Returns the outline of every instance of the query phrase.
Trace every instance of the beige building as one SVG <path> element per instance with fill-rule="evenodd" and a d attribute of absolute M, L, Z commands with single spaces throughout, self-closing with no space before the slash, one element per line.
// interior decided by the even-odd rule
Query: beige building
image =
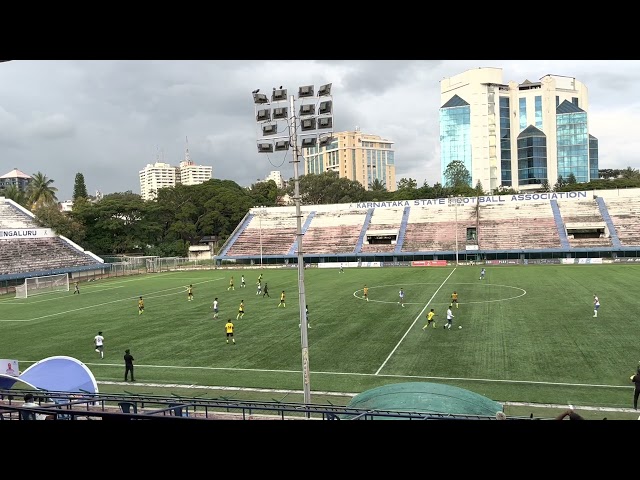
<path fill-rule="evenodd" d="M 365 189 L 370 189 L 375 180 L 379 180 L 388 191 L 396 191 L 395 164 L 393 142 L 377 135 L 363 134 L 358 127 L 353 131 L 333 132 L 334 141 L 325 147 L 303 148 L 304 164 L 304 174 L 318 174 L 328 171 L 336 171 L 340 178 L 345 178 L 361 183 Z"/>
<path fill-rule="evenodd" d="M 572 77 L 547 74 L 535 82 L 525 80 L 521 83 L 513 81 L 503 84 L 502 69 L 491 67 L 472 69 L 441 81 L 440 133 L 441 181 L 444 186 L 447 182 L 444 173 L 449 163 L 455 160 L 462 161 L 472 177 L 471 187 L 480 181 L 485 191 L 490 191 L 501 186 L 518 190 L 537 190 L 546 180 L 553 187 L 560 175 L 566 180 L 572 173 L 578 182 L 587 182 L 598 177 L 598 140 L 588 133 L 588 91 L 584 84 Z"/>

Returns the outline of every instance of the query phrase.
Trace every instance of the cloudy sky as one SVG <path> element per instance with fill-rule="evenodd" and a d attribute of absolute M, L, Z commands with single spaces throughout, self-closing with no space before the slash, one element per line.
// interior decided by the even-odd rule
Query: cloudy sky
<path fill-rule="evenodd" d="M 640 99 L 636 85 L 640 74 L 640 61 L 506 60 L 434 60 L 238 61 L 226 60 L 204 61 L 13 61 L 0 64 L 0 176 L 15 168 L 31 175 L 40 171 L 55 182 L 60 202 L 71 198 L 76 173 L 83 173 L 89 193 L 140 192 L 138 171 L 158 160 L 177 166 L 184 157 L 186 137 L 192 160 L 197 164 L 213 166 L 213 178 L 229 179 L 247 187 L 273 170 L 280 170 L 285 180 L 294 177 L 290 157 L 257 154 L 256 143 L 258 136 L 251 92 L 258 88 L 267 93 L 281 85 L 296 94 L 299 85 L 332 83 L 334 109 L 334 131 L 361 129 L 364 133 L 375 134 L 394 142 L 397 179 L 410 178 L 431 184 L 440 180 L 438 109 L 440 105 L 440 80 L 476 67 L 502 67 L 504 82 L 536 81 L 546 74 L 571 76 L 584 83 L 589 91 L 590 133 L 599 139 L 599 168 L 640 168 Z"/>

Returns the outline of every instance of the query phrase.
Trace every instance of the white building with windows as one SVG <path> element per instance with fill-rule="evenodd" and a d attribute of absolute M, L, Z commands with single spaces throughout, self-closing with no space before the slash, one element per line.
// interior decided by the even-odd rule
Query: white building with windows
<path fill-rule="evenodd" d="M 441 101 L 439 114 L 442 185 L 446 185 L 445 170 L 452 161 L 461 161 L 472 176 L 472 188 L 480 181 L 485 191 L 491 191 L 501 186 L 518 190 L 539 190 L 546 181 L 552 188 L 559 176 L 566 180 L 572 174 L 580 184 L 598 178 L 598 139 L 590 134 L 588 120 L 588 91 L 585 85 L 573 77 L 548 74 L 535 81 L 503 82 L 501 68 L 488 67 L 469 70 L 440 81 Z"/>
<path fill-rule="evenodd" d="M 157 162 L 153 164 L 148 164 L 144 169 L 139 172 L 141 196 L 144 200 L 152 200 L 157 197 L 157 193 L 160 188 L 174 187 L 176 184 L 177 172 L 177 168 L 167 163 Z"/>
<path fill-rule="evenodd" d="M 167 163 L 159 162 L 152 164 L 148 164 L 144 169 L 139 172 L 141 196 L 144 200 L 152 200 L 157 197 L 157 193 L 160 188 L 164 188 L 173 187 L 177 184 L 182 184 L 187 186 L 201 184 L 212 178 L 212 166 L 196 165 L 190 158 L 188 146 L 185 150 L 185 158 L 180 163 L 178 167 L 174 167 Z"/>
<path fill-rule="evenodd" d="M 282 189 L 284 188 L 286 183 L 280 171 L 272 171 L 265 177 L 264 182 L 271 180 L 275 181 L 277 188 Z"/>

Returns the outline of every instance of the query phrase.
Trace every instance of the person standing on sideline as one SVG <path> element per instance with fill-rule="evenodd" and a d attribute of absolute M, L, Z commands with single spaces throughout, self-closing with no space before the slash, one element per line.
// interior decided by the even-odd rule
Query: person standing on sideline
<path fill-rule="evenodd" d="M 436 329 L 436 324 L 434 318 L 436 315 L 434 310 L 433 308 L 428 312 L 427 317 L 427 322 L 422 328 L 422 330 L 425 330 L 431 323 L 434 329 L 435 327 Z"/>
<path fill-rule="evenodd" d="M 234 325 L 231 320 L 230 318 L 227 323 L 225 325 L 226 339 L 226 343 L 229 344 L 230 337 L 232 341 L 235 346 L 234 331 Z"/>
<path fill-rule="evenodd" d="M 241 277 L 241 283 L 240 287 L 242 288 L 246 288 L 245 277 L 243 274 Z"/>
<path fill-rule="evenodd" d="M 280 298 L 280 302 L 278 305 L 278 309 L 281 305 L 282 306 L 285 308 L 286 308 L 285 297 L 285 293 L 284 289 L 281 293 Z"/>
<path fill-rule="evenodd" d="M 257 283 L 257 290 L 256 295 L 260 295 L 262 292 L 262 288 L 260 279 Z"/>
<path fill-rule="evenodd" d="M 238 313 L 236 318 L 237 320 L 243 318 L 245 312 L 244 309 L 244 300 L 241 300 L 241 304 L 240 302 Z"/>
<path fill-rule="evenodd" d="M 80 294 L 79 287 L 79 282 L 77 281 L 75 282 L 74 283 L 74 290 L 73 294 Z"/>
<path fill-rule="evenodd" d="M 95 351 L 100 354 L 100 358 L 104 358 L 104 354 L 103 350 L 104 344 L 104 338 L 102 334 L 102 331 L 99 331 L 97 335 L 94 338 Z"/>
<path fill-rule="evenodd" d="M 633 405 L 635 410 L 637 410 L 638 402 L 639 396 L 640 398 L 640 361 L 636 372 L 636 373 L 630 377 L 630 379 L 635 385 L 634 395 L 633 400 Z"/>
<path fill-rule="evenodd" d="M 454 291 L 451 295 L 451 305 L 455 304 L 456 308 L 458 308 L 458 296 L 457 291 Z"/>
<path fill-rule="evenodd" d="M 442 327 L 445 328 L 451 329 L 454 316 L 451 309 L 452 308 L 451 305 L 450 305 L 447 311 L 447 323 Z"/>
<path fill-rule="evenodd" d="M 367 302 L 369 301 L 368 293 L 369 289 L 367 285 L 364 285 L 363 291 L 363 295 Z"/>
<path fill-rule="evenodd" d="M 192 301 L 193 299 L 193 286 L 190 284 L 187 288 L 188 297 L 188 301 Z"/>
<path fill-rule="evenodd" d="M 264 289 L 263 298 L 266 296 L 270 298 L 270 296 L 268 292 L 268 285 L 265 281 Z"/>
<path fill-rule="evenodd" d="M 139 315 L 141 315 L 144 311 L 144 301 L 142 296 L 140 296 L 138 301 L 138 305 Z"/>
<path fill-rule="evenodd" d="M 213 318 L 218 318 L 218 309 L 219 311 L 218 302 L 218 298 L 216 297 L 212 305 L 213 311 L 214 313 Z"/>
<path fill-rule="evenodd" d="M 228 290 L 235 290 L 234 285 L 234 278 L 235 277 L 231 276 L 229 285 Z"/>
<path fill-rule="evenodd" d="M 485 277 L 486 272 L 484 266 L 481 270 L 480 274 L 480 278 L 478 279 L 483 280 Z"/>
<path fill-rule="evenodd" d="M 404 298 L 405 294 L 403 288 L 401 288 L 399 292 L 399 296 L 400 300 L 399 299 L 398 304 L 401 304 L 402 307 L 404 307 Z"/>
<path fill-rule="evenodd" d="M 594 307 L 594 313 L 593 318 L 597 318 L 600 305 L 599 299 L 597 295 L 595 293 L 594 296 L 594 301 L 593 299 Z"/>
<path fill-rule="evenodd" d="M 134 374 L 134 366 L 133 364 L 134 358 L 131 354 L 129 349 L 127 349 L 126 348 L 124 357 L 125 367 L 125 371 L 124 380 L 128 382 L 128 378 L 129 372 L 131 375 L 131 382 L 135 381 Z"/>

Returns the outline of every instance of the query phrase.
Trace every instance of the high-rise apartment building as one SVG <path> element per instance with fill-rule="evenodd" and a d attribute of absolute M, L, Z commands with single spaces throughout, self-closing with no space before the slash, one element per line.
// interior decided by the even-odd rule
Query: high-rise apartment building
<path fill-rule="evenodd" d="M 561 175 L 565 181 L 572 173 L 578 182 L 587 182 L 598 177 L 598 139 L 588 133 L 588 92 L 586 86 L 573 77 L 546 75 L 537 82 L 530 81 L 502 83 L 502 68 L 478 68 L 441 80 L 440 137 L 442 184 L 446 184 L 445 172 L 448 165 L 455 160 L 462 161 L 472 177 L 472 187 L 480 181 L 485 191 L 490 191 L 501 186 L 525 191 L 539 189 L 546 180 L 552 187 Z"/>
<path fill-rule="evenodd" d="M 357 126 L 354 131 L 333 132 L 333 142 L 324 147 L 303 148 L 304 174 L 320 174 L 327 171 L 336 171 L 340 178 L 345 178 L 359 182 L 367 189 L 371 189 L 376 179 L 389 191 L 396 191 L 395 164 L 393 142 L 376 135 L 363 134 Z"/>
<path fill-rule="evenodd" d="M 284 188 L 286 183 L 282 176 L 281 172 L 279 171 L 272 171 L 265 177 L 264 182 L 271 180 L 275 181 L 277 188 L 282 189 Z"/>
<path fill-rule="evenodd" d="M 157 193 L 160 188 L 174 187 L 176 184 L 177 172 L 178 168 L 174 167 L 167 163 L 157 162 L 153 164 L 148 164 L 143 170 L 139 171 L 141 194 L 142 200 L 152 200 L 157 197 Z"/>
<path fill-rule="evenodd" d="M 179 167 L 173 167 L 169 164 L 161 162 L 157 162 L 154 164 L 148 164 L 144 169 L 139 172 L 140 180 L 141 195 L 144 200 L 151 200 L 156 198 L 158 189 L 169 187 L 173 187 L 177 184 L 190 185 L 195 185 L 204 183 L 212 178 L 212 166 L 197 165 L 191 160 L 188 147 L 185 148 L 185 158 L 180 162 Z"/>

